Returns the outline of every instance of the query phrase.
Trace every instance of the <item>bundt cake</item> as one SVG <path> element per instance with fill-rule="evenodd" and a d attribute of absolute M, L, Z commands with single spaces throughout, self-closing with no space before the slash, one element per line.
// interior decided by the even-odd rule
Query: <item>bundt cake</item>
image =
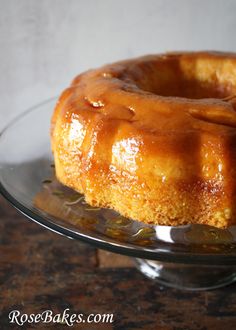
<path fill-rule="evenodd" d="M 124 216 L 150 224 L 174 226 L 193 223 L 206 224 L 222 228 L 236 224 L 236 55 L 231 53 L 209 52 L 186 52 L 151 55 L 107 65 L 78 75 L 60 97 L 56 105 L 51 123 L 51 140 L 57 178 L 62 183 L 85 195 L 86 201 L 93 206 L 112 208 Z"/>

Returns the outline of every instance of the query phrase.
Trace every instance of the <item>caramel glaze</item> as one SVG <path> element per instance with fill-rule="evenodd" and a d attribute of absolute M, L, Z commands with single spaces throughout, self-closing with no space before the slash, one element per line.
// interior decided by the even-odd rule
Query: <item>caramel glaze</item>
<path fill-rule="evenodd" d="M 225 227 L 236 223 L 236 176 L 236 92 L 236 55 L 227 53 L 204 52 L 194 53 L 173 53 L 161 55 L 152 55 L 119 62 L 88 71 L 76 77 L 69 88 L 64 91 L 58 101 L 52 118 L 51 129 L 51 139 L 57 177 L 64 184 L 84 194 L 87 202 L 94 206 L 113 208 L 125 216 L 148 223 L 167 225 L 178 225 L 190 223 L 200 223 L 221 227 Z"/>

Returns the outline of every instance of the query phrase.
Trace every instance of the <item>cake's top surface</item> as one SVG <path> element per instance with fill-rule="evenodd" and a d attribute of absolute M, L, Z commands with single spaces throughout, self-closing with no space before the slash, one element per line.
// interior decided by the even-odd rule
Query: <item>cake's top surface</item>
<path fill-rule="evenodd" d="M 75 112 L 84 110 L 97 113 L 111 118 L 131 121 L 135 126 L 148 129 L 152 131 L 159 130 L 184 132 L 199 129 L 211 131 L 216 129 L 220 133 L 228 132 L 232 128 L 236 128 L 236 55 L 225 53 L 195 52 L 197 53 L 172 53 L 164 55 L 151 55 L 107 65 L 98 69 L 90 70 L 76 77 L 61 99 L 66 101 L 66 108 Z"/>

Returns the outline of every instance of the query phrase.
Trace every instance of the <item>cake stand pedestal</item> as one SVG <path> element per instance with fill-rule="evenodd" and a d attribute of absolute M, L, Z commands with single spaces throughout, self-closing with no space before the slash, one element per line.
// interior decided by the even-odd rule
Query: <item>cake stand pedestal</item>
<path fill-rule="evenodd" d="M 163 285 L 179 289 L 190 290 L 206 290 L 218 288 L 233 283 L 236 279 L 236 267 L 232 266 L 212 265 L 206 265 L 188 264 L 174 263 L 162 262 L 151 260 L 136 258 L 134 260 L 137 268 L 147 277 L 156 281 L 160 284 Z"/>

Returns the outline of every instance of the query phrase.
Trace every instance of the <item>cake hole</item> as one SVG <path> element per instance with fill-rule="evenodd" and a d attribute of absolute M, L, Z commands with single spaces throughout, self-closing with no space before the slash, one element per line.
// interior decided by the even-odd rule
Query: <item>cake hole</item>
<path fill-rule="evenodd" d="M 212 83 L 208 82 L 200 82 L 197 80 L 180 79 L 182 77 L 167 81 L 160 81 L 154 85 L 138 86 L 142 89 L 147 91 L 161 96 L 170 97 L 178 97 L 192 99 L 199 99 L 212 98 L 221 99 L 225 101 L 229 101 L 233 99 L 232 93 L 229 89 L 229 87 L 222 84 Z"/>
<path fill-rule="evenodd" d="M 169 57 L 151 61 L 149 60 L 134 65 L 125 72 L 122 78 L 125 82 L 132 81 L 134 86 L 136 86 L 140 89 L 158 95 L 168 97 L 177 97 L 193 99 L 200 99 L 211 98 L 222 99 L 226 101 L 230 101 L 236 96 L 236 76 L 232 70 L 232 68 L 225 68 L 213 59 L 196 59 L 188 58 L 183 61 L 178 57 Z"/>

